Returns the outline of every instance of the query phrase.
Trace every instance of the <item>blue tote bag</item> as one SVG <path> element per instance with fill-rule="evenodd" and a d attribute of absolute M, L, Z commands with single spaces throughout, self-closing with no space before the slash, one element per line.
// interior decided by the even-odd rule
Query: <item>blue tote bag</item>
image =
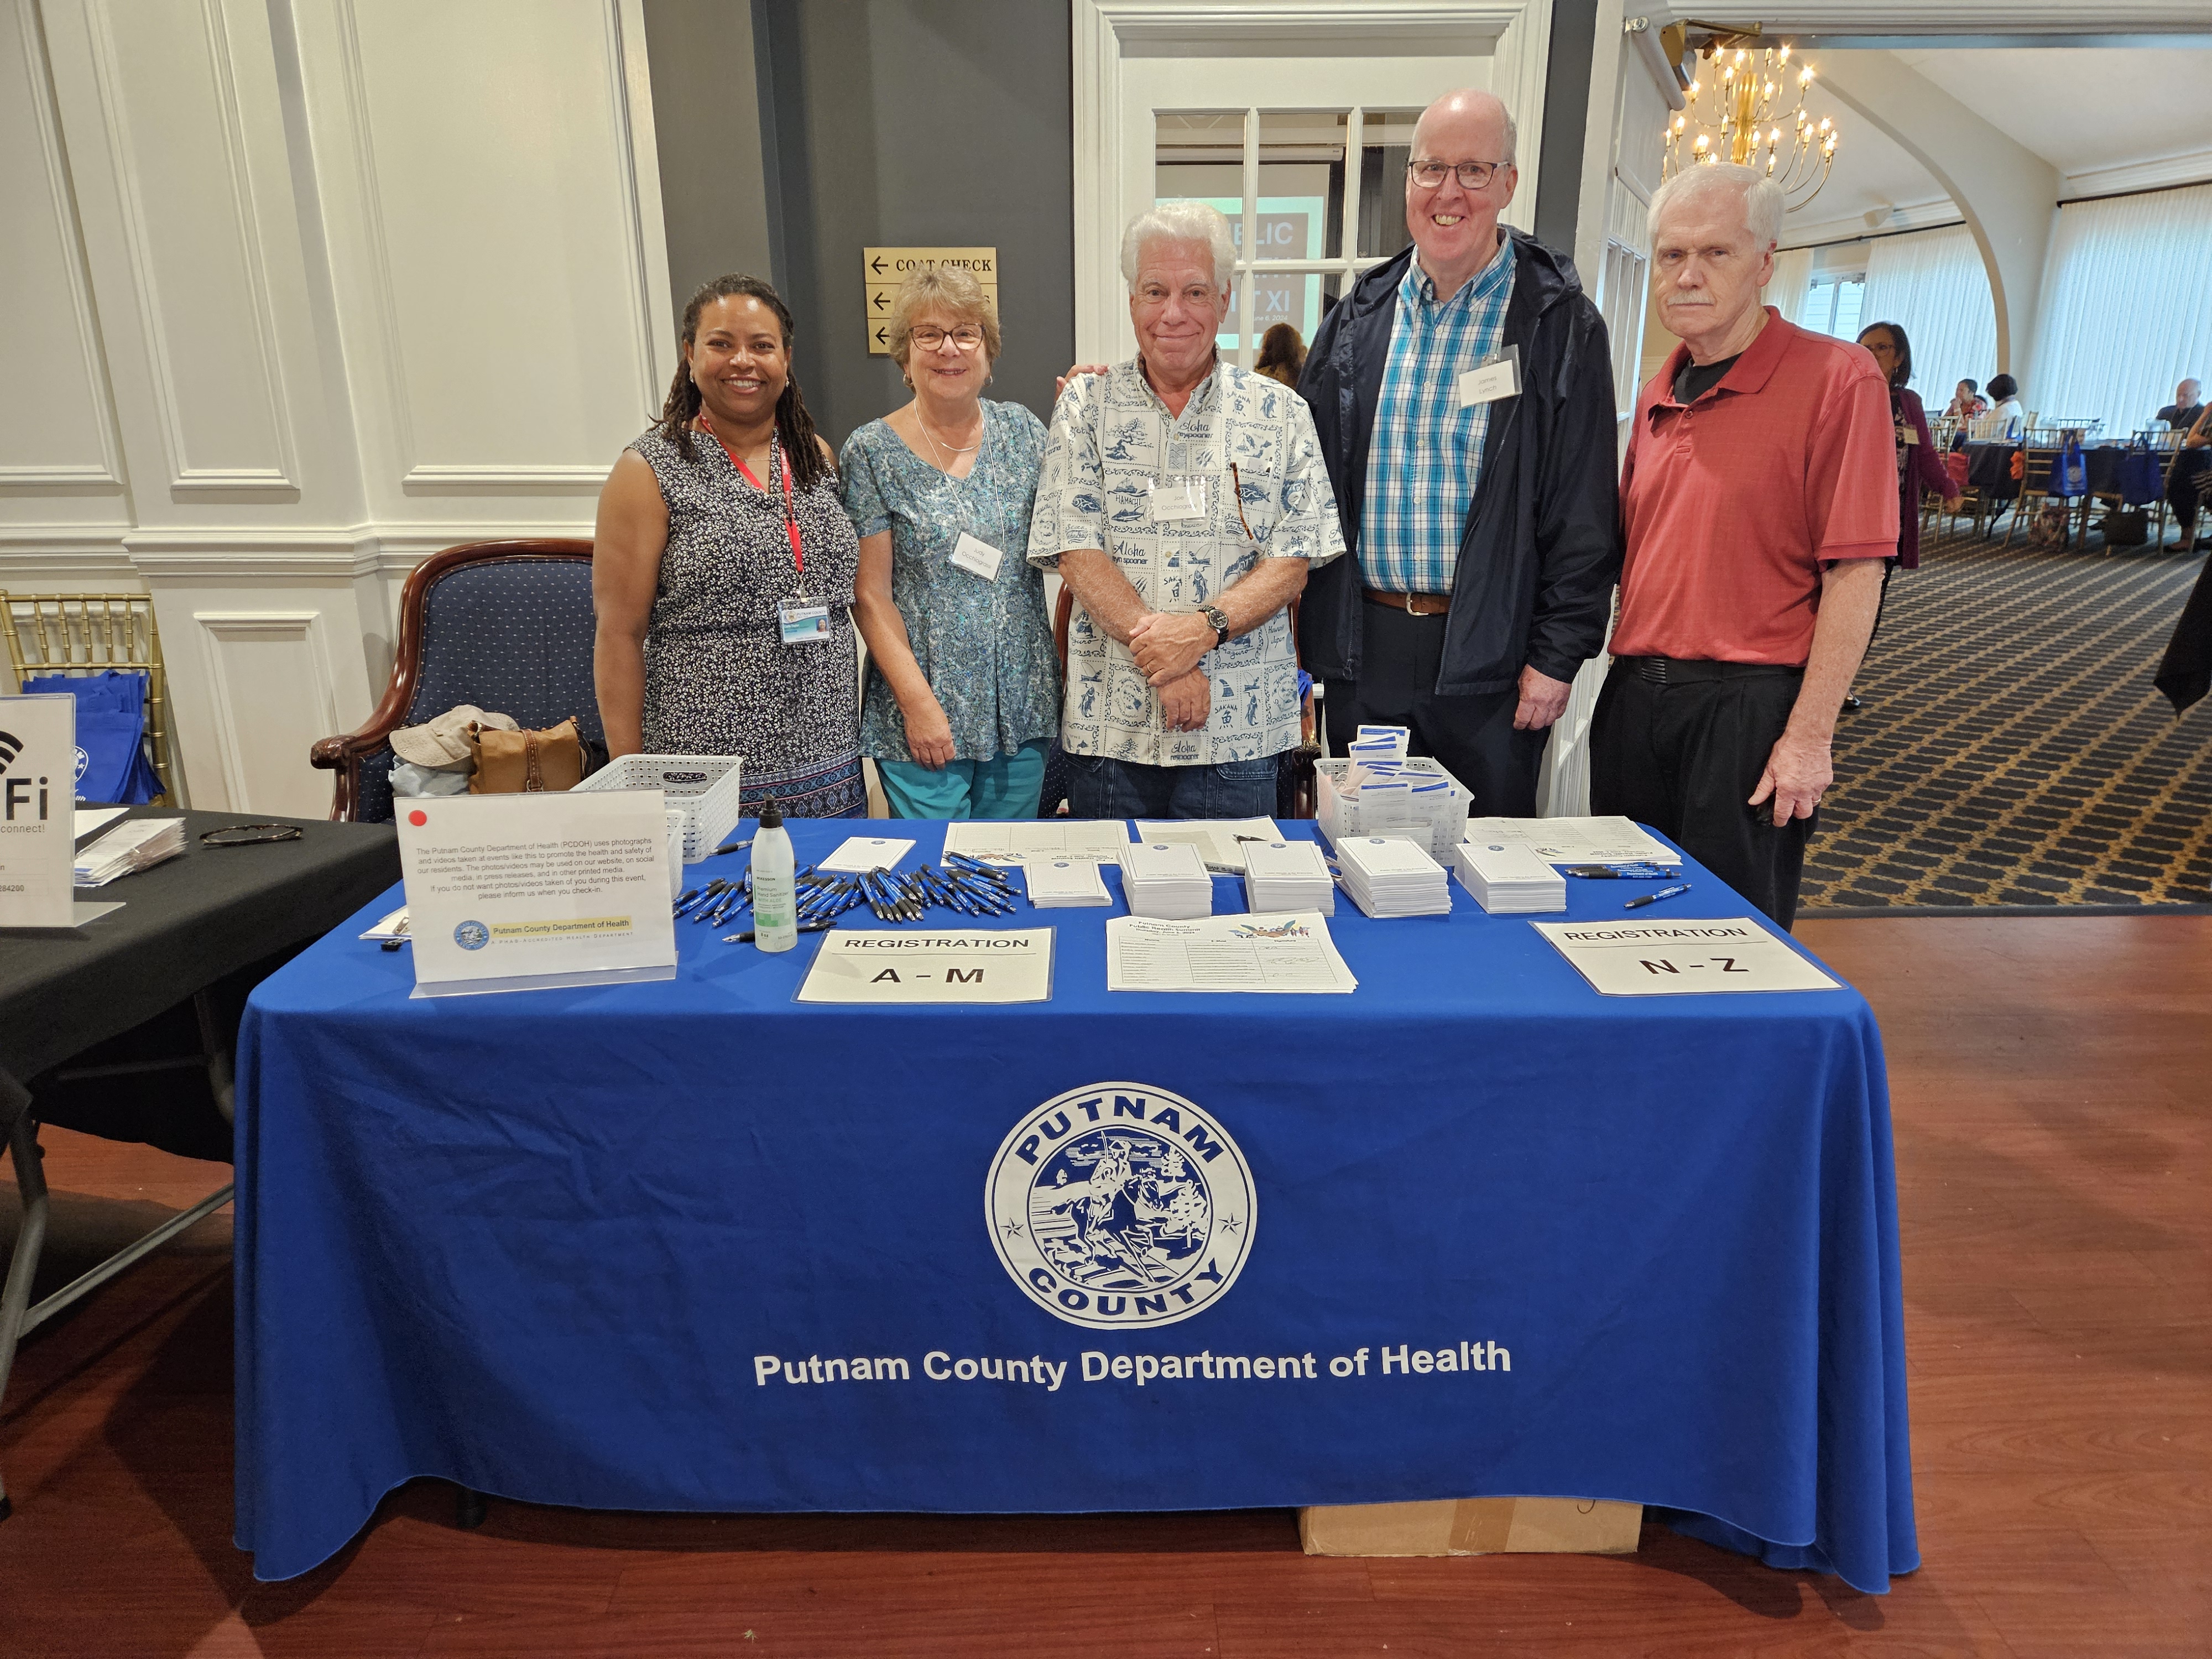
<path fill-rule="evenodd" d="M 31 677 L 22 681 L 25 694 L 55 693 L 72 695 L 76 702 L 77 759 L 75 793 L 78 801 L 109 805 L 138 805 L 152 800 L 162 793 L 162 786 L 147 749 L 145 726 L 147 675 L 140 671 L 106 671 L 97 674 Z"/>

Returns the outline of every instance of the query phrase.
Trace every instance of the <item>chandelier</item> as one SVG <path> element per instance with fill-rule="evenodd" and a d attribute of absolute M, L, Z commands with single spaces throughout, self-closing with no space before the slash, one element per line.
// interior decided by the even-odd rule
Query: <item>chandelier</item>
<path fill-rule="evenodd" d="M 1805 106 L 1806 93 L 1815 76 L 1810 64 L 1792 64 L 1790 45 L 1748 50 L 1722 39 L 1707 40 L 1699 52 L 1704 66 L 1684 87 L 1686 107 L 1666 125 L 1662 177 L 1672 177 L 1686 167 L 1726 161 L 1760 169 L 1783 190 L 1789 212 L 1802 209 L 1817 195 L 1829 177 L 1840 133 L 1830 118 L 1814 118 Z"/>

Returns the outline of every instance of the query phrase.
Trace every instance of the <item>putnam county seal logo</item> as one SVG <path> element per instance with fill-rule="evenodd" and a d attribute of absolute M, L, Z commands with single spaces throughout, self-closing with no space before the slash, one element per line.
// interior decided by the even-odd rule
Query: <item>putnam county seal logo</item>
<path fill-rule="evenodd" d="M 1248 1255 L 1256 1218 L 1252 1174 L 1240 1150 L 1218 1122 L 1182 1097 L 1149 1085 L 1111 1081 L 1069 1091 L 1026 1115 L 1003 1141 L 987 1179 L 986 1211 L 997 1254 L 1011 1275 L 1036 1304 L 1067 1322 L 1098 1328 L 1145 1328 L 1172 1324 L 1203 1310 L 1231 1288 Z"/>
<path fill-rule="evenodd" d="M 483 948 L 491 940 L 489 928 L 480 921 L 471 920 L 459 923 L 455 928 L 453 936 L 456 943 L 462 950 L 475 951 Z"/>

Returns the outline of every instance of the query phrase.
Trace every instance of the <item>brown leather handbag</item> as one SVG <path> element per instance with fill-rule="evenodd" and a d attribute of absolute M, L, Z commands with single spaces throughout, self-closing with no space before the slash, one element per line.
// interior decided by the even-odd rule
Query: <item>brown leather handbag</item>
<path fill-rule="evenodd" d="M 584 776 L 583 752 L 576 719 L 573 715 L 552 727 L 538 731 L 507 732 L 471 722 L 466 734 L 473 766 L 469 793 L 563 792 L 573 788 Z"/>

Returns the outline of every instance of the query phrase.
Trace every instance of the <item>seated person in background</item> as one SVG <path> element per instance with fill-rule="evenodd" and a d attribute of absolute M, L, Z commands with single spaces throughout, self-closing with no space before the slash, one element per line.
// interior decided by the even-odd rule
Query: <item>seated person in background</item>
<path fill-rule="evenodd" d="M 2018 383 L 2012 375 L 2001 374 L 1989 380 L 1988 392 L 1994 405 L 1982 420 L 1988 436 L 2020 435 L 2014 424 L 2023 429 L 2026 423 L 2025 411 L 2018 398 Z"/>
<path fill-rule="evenodd" d="M 2171 431 L 2186 434 L 2203 415 L 2205 406 L 2202 399 L 2200 382 L 2195 379 L 2185 379 L 2179 384 L 2173 403 L 2160 409 L 2154 418 L 2166 423 Z"/>
<path fill-rule="evenodd" d="M 856 617 L 869 652 L 861 724 L 861 751 L 875 760 L 893 817 L 928 818 L 1032 818 L 1037 817 L 1048 746 L 1059 725 L 1060 683 L 1042 573 L 1026 562 L 1030 520 L 1046 436 L 1042 423 L 1024 405 L 981 398 L 1002 343 L 997 319 L 978 282 L 963 269 L 916 270 L 900 289 L 890 319 L 890 349 L 915 397 L 901 408 L 853 433 L 840 458 L 846 507 L 860 541 Z"/>
<path fill-rule="evenodd" d="M 1958 381 L 1954 398 L 1943 412 L 1942 418 L 1963 422 L 1977 417 L 1987 412 L 1989 406 L 1986 401 L 1979 396 L 1977 382 L 1970 378 Z"/>
<path fill-rule="evenodd" d="M 618 457 L 599 498 L 593 566 L 596 688 L 611 758 L 633 753 L 743 756 L 741 805 L 749 816 L 771 794 L 787 817 L 861 817 L 867 808 L 858 747 L 857 656 L 850 614 L 859 556 L 830 449 L 817 434 L 792 372 L 793 316 L 769 284 L 755 276 L 725 276 L 694 294 L 683 315 L 680 361 L 660 418 Z"/>
<path fill-rule="evenodd" d="M 2212 491 L 2212 409 L 2200 405 L 2186 431 L 2183 448 L 2175 454 L 2168 471 L 2167 498 L 2175 509 L 2183 534 L 2182 551 L 2194 552 L 2199 513 L 2208 491 Z"/>
<path fill-rule="evenodd" d="M 1264 334 L 1254 371 L 1290 386 L 1296 387 L 1307 356 L 1307 349 L 1300 332 L 1290 324 L 1281 323 L 1271 326 Z"/>
<path fill-rule="evenodd" d="M 1027 556 L 1034 566 L 1057 569 L 1074 595 L 1061 736 L 1070 769 L 1070 811 L 1079 818 L 1244 817 L 1273 812 L 1280 754 L 1301 741 L 1297 659 L 1285 606 L 1304 588 L 1308 568 L 1343 554 L 1342 532 L 1309 407 L 1293 390 L 1218 359 L 1214 343 L 1227 313 L 1235 254 L 1228 220 L 1206 204 L 1182 201 L 1148 209 L 1128 223 L 1121 250 L 1139 355 L 1102 374 L 1076 374 L 1058 399 L 1046 447 Z"/>

